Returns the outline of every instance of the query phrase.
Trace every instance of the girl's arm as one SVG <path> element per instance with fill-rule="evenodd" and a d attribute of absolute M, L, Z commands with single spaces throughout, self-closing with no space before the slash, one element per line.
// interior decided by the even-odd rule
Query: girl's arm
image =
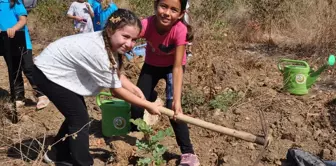
<path fill-rule="evenodd" d="M 85 4 L 88 10 L 91 17 L 93 18 L 94 17 L 94 13 L 92 8 L 90 4 L 86 2 L 85 3 Z"/>
<path fill-rule="evenodd" d="M 8 37 L 13 38 L 14 38 L 16 31 L 20 30 L 21 29 L 26 25 L 27 21 L 27 17 L 25 16 L 19 16 L 19 21 L 12 27 L 7 29 L 7 31 Z"/>
<path fill-rule="evenodd" d="M 132 93 L 131 93 L 126 89 L 122 87 L 120 88 L 112 88 L 110 89 L 111 93 L 115 95 L 117 97 L 126 101 L 130 103 L 146 109 L 149 113 L 156 115 L 160 115 L 159 109 L 159 105 L 155 103 L 150 102 L 146 100 L 144 100 L 140 98 Z"/>
<path fill-rule="evenodd" d="M 76 21 L 81 21 L 84 19 L 82 17 L 70 15 L 71 14 L 67 14 L 67 17 L 71 19 L 78 20 Z"/>
<path fill-rule="evenodd" d="M 125 75 L 121 74 L 120 78 L 121 84 L 122 82 L 122 87 L 126 89 L 142 99 L 145 99 L 145 97 L 142 91 L 129 80 Z"/>
<path fill-rule="evenodd" d="M 183 71 L 182 62 L 185 50 L 185 45 L 179 45 L 181 46 L 177 46 L 176 51 L 175 59 L 173 69 L 173 109 L 175 112 L 175 114 L 184 113 L 182 112 L 181 101 L 182 85 L 183 75 Z"/>

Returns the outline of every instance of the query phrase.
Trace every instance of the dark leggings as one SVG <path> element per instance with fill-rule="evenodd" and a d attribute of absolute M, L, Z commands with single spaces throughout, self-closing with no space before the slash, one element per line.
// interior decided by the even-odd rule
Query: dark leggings
<path fill-rule="evenodd" d="M 165 79 L 167 83 L 167 74 L 172 73 L 172 66 L 168 67 L 156 67 L 145 63 L 142 68 L 138 81 L 137 86 L 141 89 L 145 96 L 147 100 L 154 101 L 155 101 L 156 96 L 153 97 L 153 94 L 155 94 L 154 89 L 160 79 Z M 176 136 L 176 139 L 177 143 L 180 147 L 181 152 L 182 154 L 189 153 L 194 153 L 192 145 L 189 136 L 189 130 L 187 124 L 183 122 L 178 122 L 174 120 L 171 119 L 170 122 L 172 126 Z M 132 105 L 131 110 L 131 115 L 132 119 L 143 118 L 144 113 L 144 109 L 136 106 Z M 166 107 L 170 109 L 172 109 L 172 99 L 168 99 L 166 102 Z M 132 125 L 132 131 L 136 130 L 136 126 Z"/>
<path fill-rule="evenodd" d="M 56 155 L 56 161 L 62 161 L 66 160 L 71 156 L 74 165 L 82 166 L 86 166 L 93 165 L 93 159 L 89 152 L 89 117 L 86 106 L 83 96 L 77 94 L 49 80 L 43 73 L 43 72 L 36 67 L 34 67 L 33 73 L 36 84 L 41 90 L 54 104 L 57 108 L 63 115 L 65 119 L 53 141 L 57 141 L 61 139 L 67 134 L 69 135 L 73 133 L 77 132 L 77 138 L 69 137 L 64 141 L 60 141 L 52 148 L 51 152 Z"/>
<path fill-rule="evenodd" d="M 36 98 L 37 97 L 43 96 L 43 94 L 37 87 L 34 82 L 33 77 L 33 68 L 34 66 L 32 56 L 32 50 L 20 50 L 19 48 L 13 49 L 13 47 L 11 51 L 12 57 L 12 68 L 14 79 L 14 87 L 15 95 L 17 100 L 23 100 L 25 97 L 24 84 L 22 72 L 22 70 L 31 85 L 35 91 Z M 6 57 L 5 60 L 8 67 L 8 61 Z"/>

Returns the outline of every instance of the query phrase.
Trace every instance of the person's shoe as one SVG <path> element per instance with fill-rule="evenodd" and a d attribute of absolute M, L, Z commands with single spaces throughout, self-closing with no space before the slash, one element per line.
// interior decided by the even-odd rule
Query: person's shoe
<path fill-rule="evenodd" d="M 46 162 L 48 164 L 62 165 L 65 166 L 72 166 L 72 164 L 68 161 L 55 161 L 55 159 L 51 159 L 51 155 L 50 157 L 48 156 L 48 152 L 44 154 L 43 158 L 44 162 Z"/>
<path fill-rule="evenodd" d="M 44 109 L 43 108 L 47 107 L 50 102 L 50 101 L 47 96 L 40 96 L 39 98 L 38 96 L 36 108 L 38 110 Z"/>
<path fill-rule="evenodd" d="M 182 154 L 181 156 L 181 160 L 179 166 L 199 166 L 200 164 L 200 163 L 198 159 L 197 155 L 189 153 L 185 154 Z"/>

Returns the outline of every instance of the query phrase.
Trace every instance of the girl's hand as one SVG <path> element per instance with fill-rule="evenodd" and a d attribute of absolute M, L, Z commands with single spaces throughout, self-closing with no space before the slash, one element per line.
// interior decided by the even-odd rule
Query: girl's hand
<path fill-rule="evenodd" d="M 173 119 L 176 120 L 176 116 L 179 114 L 183 114 L 183 109 L 182 111 L 181 103 L 179 102 L 173 101 L 172 106 L 172 110 L 173 108 L 174 114 Z"/>
<path fill-rule="evenodd" d="M 134 94 L 142 99 L 146 99 L 143 93 L 140 89 L 141 88 L 139 88 L 135 86 L 133 89 L 133 92 Z"/>
<path fill-rule="evenodd" d="M 155 115 L 161 115 L 160 111 L 159 110 L 160 104 L 159 103 L 151 102 L 147 108 L 145 108 L 150 114 Z"/>
<path fill-rule="evenodd" d="M 78 16 L 76 16 L 75 19 L 80 22 L 83 21 L 83 18 Z"/>
<path fill-rule="evenodd" d="M 16 31 L 14 28 L 9 28 L 8 27 L 7 32 L 9 38 L 14 38 Z"/>
<path fill-rule="evenodd" d="M 90 9 L 90 7 L 89 3 L 85 2 L 86 7 L 89 9 Z"/>

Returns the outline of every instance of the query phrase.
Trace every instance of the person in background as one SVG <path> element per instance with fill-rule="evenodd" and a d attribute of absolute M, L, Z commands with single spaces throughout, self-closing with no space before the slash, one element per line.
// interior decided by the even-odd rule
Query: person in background
<path fill-rule="evenodd" d="M 89 3 L 85 2 L 85 0 L 78 0 L 74 2 L 73 2 L 70 7 L 67 13 L 68 18 L 73 19 L 74 21 L 75 32 L 78 33 L 82 33 L 93 32 L 94 30 L 92 21 L 92 17 L 94 17 L 94 12 L 92 8 Z"/>
<path fill-rule="evenodd" d="M 8 0 L 4 1 L 0 1 L 0 31 L 6 31 L 9 38 L 14 38 L 17 32 L 22 30 L 25 34 L 25 38 L 21 38 L 26 41 L 26 45 L 24 48 L 20 48 L 20 46 L 14 46 L 10 51 L 12 55 L 12 69 L 15 78 L 14 83 L 14 88 L 16 99 L 16 106 L 21 107 L 25 105 L 25 96 L 24 83 L 22 74 L 22 70 L 34 90 L 37 99 L 37 103 L 36 107 L 38 110 L 46 107 L 50 102 L 48 98 L 37 88 L 33 79 L 33 65 L 34 67 L 32 56 L 32 45 L 27 25 L 27 12 L 21 0 Z M 7 57 L 5 60 L 8 66 Z"/>
<path fill-rule="evenodd" d="M 48 163 L 56 163 L 79 166 L 88 166 L 93 165 L 93 159 L 89 152 L 89 117 L 85 103 L 84 96 L 95 96 L 104 88 L 109 88 L 113 95 L 130 103 L 146 109 L 152 114 L 160 114 L 158 104 L 147 101 L 144 96 L 141 90 L 123 75 L 120 71 L 122 64 L 122 57 L 124 53 L 131 50 L 134 46 L 142 27 L 140 20 L 131 11 L 124 9 L 118 9 L 108 18 L 104 30 L 96 32 L 79 34 L 62 38 L 50 44 L 35 58 L 34 79 L 38 87 L 47 95 L 57 108 L 63 115 L 65 119 L 54 139 L 54 143 L 60 140 L 65 139 L 56 144 L 44 154 L 44 161 Z M 67 138 L 66 135 L 72 135 Z"/>
<path fill-rule="evenodd" d="M 99 31 L 103 29 L 104 28 L 107 21 L 107 18 L 114 12 L 118 9 L 118 8 L 115 3 L 114 4 L 112 0 L 89 0 L 88 2 L 92 7 L 94 11 L 93 26 L 94 24 L 94 31 Z"/>
<path fill-rule="evenodd" d="M 173 86 L 171 90 L 165 89 L 172 93 L 172 98 L 168 98 L 166 102 L 166 107 L 173 110 L 177 114 L 182 114 L 181 100 L 183 73 L 183 67 L 186 63 L 186 48 L 187 41 L 192 41 L 193 37 L 192 28 L 183 20 L 187 4 L 187 0 L 154 0 L 155 15 L 154 15 L 142 20 L 143 29 L 139 37 L 145 38 L 147 42 L 145 61 L 138 79 L 137 85 L 143 92 L 147 100 L 150 100 L 155 93 L 154 89 L 160 79 L 165 79 L 167 83 L 170 79 Z M 182 153 L 181 158 L 181 165 L 197 166 L 200 164 L 198 159 L 194 152 L 189 135 L 189 130 L 187 124 L 183 122 L 178 122 L 172 119 L 170 121 L 176 136 L 176 140 Z M 144 113 L 144 109 L 132 104 L 131 111 L 131 115 L 132 119 L 143 118 Z M 172 73 L 171 79 L 167 78 L 168 73 Z M 136 126 L 132 125 L 132 129 L 133 131 L 137 130 Z"/>
<path fill-rule="evenodd" d="M 189 0 L 187 1 L 186 10 L 184 16 L 184 20 L 186 24 L 190 25 L 191 24 L 191 20 L 189 12 L 190 5 L 189 4 Z M 188 57 L 189 59 L 192 55 L 192 49 L 191 51 L 192 47 L 192 42 L 190 41 L 189 40 L 186 46 L 187 59 Z"/>

